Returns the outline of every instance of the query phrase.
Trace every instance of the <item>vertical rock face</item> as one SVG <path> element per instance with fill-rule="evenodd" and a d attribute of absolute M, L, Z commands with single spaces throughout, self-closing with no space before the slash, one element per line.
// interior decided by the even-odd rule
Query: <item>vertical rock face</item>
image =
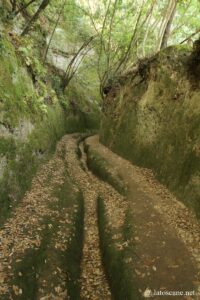
<path fill-rule="evenodd" d="M 62 70 L 65 71 L 69 63 L 73 57 L 74 55 L 78 50 L 79 49 L 79 45 L 77 45 L 77 43 L 70 41 L 69 33 L 61 28 L 56 28 L 53 38 L 51 41 L 50 47 L 49 49 L 47 58 L 49 63 Z M 51 38 L 51 33 L 47 38 L 46 42 L 48 45 Z"/>
<path fill-rule="evenodd" d="M 98 80 L 94 80 L 94 72 L 97 79 L 96 67 L 92 68 L 87 77 L 85 72 L 81 73 L 80 80 L 72 80 L 70 88 L 58 99 L 61 92 L 60 86 L 63 74 L 72 58 L 77 52 L 83 42 L 77 35 L 73 28 L 64 30 L 58 27 L 51 42 L 47 58 L 48 63 L 44 65 L 44 52 L 52 35 L 52 31 L 47 19 L 44 28 L 35 26 L 30 36 L 20 38 L 20 33 L 26 22 L 21 14 L 8 25 L 6 20 L 12 9 L 10 1 L 0 0 L 0 13 L 2 17 L 0 21 L 0 226 L 9 214 L 12 207 L 16 205 L 30 185 L 38 166 L 54 148 L 57 141 L 67 132 L 77 132 L 99 127 L 99 117 L 98 104 L 92 98 L 96 99 L 98 94 Z M 75 66 L 82 60 L 81 54 L 77 59 Z M 71 106 L 73 100 L 76 104 L 76 112 Z M 82 64 L 79 66 L 84 70 Z"/>
<path fill-rule="evenodd" d="M 7 160 L 5 156 L 1 156 L 0 159 L 0 181 L 3 177 L 4 171 L 6 167 L 7 163 Z"/>
<path fill-rule="evenodd" d="M 56 28 L 55 32 L 52 39 L 52 37 L 50 33 L 46 40 L 47 45 L 48 45 L 50 41 L 50 45 L 47 57 L 48 62 L 52 65 L 61 70 L 66 71 L 67 68 L 69 64 L 74 57 L 74 56 L 79 50 L 83 43 L 83 41 L 81 42 L 82 41 L 73 40 L 71 33 L 68 30 L 60 28 Z M 84 55 L 80 53 L 77 57 L 75 61 L 75 67 L 81 67 L 83 63 L 82 62 Z M 94 58 L 95 54 L 94 50 L 90 50 L 88 54 L 90 55 L 90 57 Z"/>
<path fill-rule="evenodd" d="M 39 63 L 39 59 L 31 56 L 28 46 L 20 47 L 15 45 L 20 41 L 10 38 L 6 32 L 2 32 L 0 38 L 0 226 L 9 214 L 12 208 L 17 202 L 29 187 L 38 165 L 45 156 L 54 146 L 56 142 L 65 132 L 65 115 L 53 90 L 50 83 L 45 79 L 45 85 L 42 80 L 46 77 L 42 67 Z M 30 73 L 35 71 L 35 74 Z"/>
<path fill-rule="evenodd" d="M 191 54 L 187 49 L 180 47 L 169 47 L 155 56 L 149 63 L 124 79 L 121 82 L 117 87 L 113 87 L 104 101 L 101 128 L 101 141 L 118 153 L 136 164 L 153 169 L 160 180 L 165 184 L 182 200 L 189 206 L 193 208 L 198 216 L 200 216 L 200 100 L 200 87 L 199 80 L 195 74 L 194 60 Z"/>
<path fill-rule="evenodd" d="M 79 66 L 78 81 L 76 77 L 72 82 L 69 89 L 62 93 L 61 88 L 62 77 L 69 63 L 83 43 L 84 38 L 74 27 L 69 19 L 69 27 L 63 19 L 52 37 L 52 26 L 48 15 L 43 15 L 28 35 L 22 38 L 20 34 L 27 23 L 25 11 L 12 20 L 11 13 L 13 8 L 10 0 L 0 0 L 0 118 L 0 226 L 9 215 L 11 208 L 15 206 L 29 187 L 32 179 L 39 165 L 53 151 L 57 141 L 67 132 L 78 132 L 93 128 L 99 128 L 99 114 L 97 98 L 100 98 L 98 87 L 99 80 L 97 75 L 95 62 L 90 71 L 86 70 L 82 62 Z M 51 38 L 51 42 L 45 64 L 44 59 L 45 51 Z M 28 14 L 32 15 L 34 9 L 32 5 L 26 9 Z M 80 54 L 75 63 L 75 68 L 82 59 Z M 88 56 L 89 63 L 93 54 L 91 49 Z M 71 102 L 76 103 L 76 110 L 72 108 Z"/>
<path fill-rule="evenodd" d="M 0 139 L 1 137 L 5 138 L 9 138 L 11 137 L 17 140 L 23 141 L 25 142 L 30 134 L 31 134 L 34 128 L 34 125 L 30 122 L 32 121 L 24 119 L 20 120 L 18 125 L 13 128 L 10 128 L 3 124 L 0 124 Z"/>

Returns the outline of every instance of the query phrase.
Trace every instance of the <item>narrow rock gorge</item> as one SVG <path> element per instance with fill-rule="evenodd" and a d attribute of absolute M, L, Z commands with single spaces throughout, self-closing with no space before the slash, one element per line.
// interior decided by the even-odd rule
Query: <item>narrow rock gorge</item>
<path fill-rule="evenodd" d="M 0 0 L 0 300 L 134 300 L 151 299 L 200 300 L 200 70 L 200 38 L 199 24 L 200 0 L 181 1 L 175 0 L 100 0 Z"/>

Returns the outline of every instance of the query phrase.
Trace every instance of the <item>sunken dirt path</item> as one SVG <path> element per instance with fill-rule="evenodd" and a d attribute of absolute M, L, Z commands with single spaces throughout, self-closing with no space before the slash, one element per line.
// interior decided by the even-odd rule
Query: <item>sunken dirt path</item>
<path fill-rule="evenodd" d="M 109 288 L 104 272 L 101 261 L 101 255 L 100 251 L 98 230 L 97 215 L 96 210 L 98 193 L 95 189 L 91 182 L 89 174 L 84 171 L 81 167 L 75 151 L 77 146 L 77 142 L 76 139 L 66 137 L 66 153 L 67 161 L 69 172 L 75 181 L 79 186 L 83 192 L 84 200 L 84 208 L 85 212 L 84 221 L 84 237 L 83 258 L 82 263 L 81 286 L 81 299 L 91 299 L 95 300 L 106 299 L 111 299 Z"/>
<path fill-rule="evenodd" d="M 96 205 L 98 193 L 96 189 L 92 187 L 89 176 L 81 167 L 76 152 L 78 135 L 70 135 L 64 137 L 58 144 L 55 154 L 49 162 L 42 166 L 33 180 L 31 189 L 26 194 L 19 205 L 13 212 L 11 217 L 0 230 L 0 300 L 22 299 L 27 300 L 52 300 L 77 299 L 108 300 L 112 298 L 104 271 L 102 266 L 97 222 Z M 80 224 L 83 218 L 80 212 L 80 191 L 84 196 L 84 242 L 82 264 L 79 260 L 82 246 L 79 242 L 81 227 L 74 229 L 77 225 L 76 219 Z M 82 271 L 78 273 L 80 263 Z M 76 245 L 72 242 L 75 236 Z M 78 274 L 74 275 L 74 268 Z"/>
<path fill-rule="evenodd" d="M 138 286 L 143 295 L 147 297 L 154 291 L 181 291 L 185 293 L 190 292 L 187 296 L 176 296 L 172 297 L 154 296 L 153 299 L 185 299 L 189 300 L 194 299 L 200 300 L 200 225 L 193 214 L 181 203 L 163 186 L 156 181 L 153 175 L 149 170 L 140 168 L 133 165 L 129 162 L 115 154 L 103 145 L 99 143 L 99 136 L 94 136 L 86 139 L 86 144 L 93 150 L 94 150 L 109 163 L 109 167 L 120 175 L 126 183 L 128 190 L 129 209 L 132 213 L 132 219 L 134 224 L 135 256 L 133 267 L 137 275 Z"/>
<path fill-rule="evenodd" d="M 200 284 L 199 274 L 200 268 L 200 231 L 199 224 L 192 213 L 155 180 L 150 172 L 132 165 L 109 150 L 99 143 L 97 136 L 89 138 L 85 142 L 109 162 L 109 167 L 121 176 L 128 188 L 129 192 L 127 197 L 120 195 L 111 185 L 98 179 L 87 167 L 86 162 L 87 158 L 81 143 L 82 158 L 78 159 L 77 152 L 79 135 L 66 135 L 58 144 L 55 154 L 49 162 L 42 166 L 33 180 L 31 189 L 26 194 L 10 218 L 0 230 L 0 300 L 57 300 L 74 299 L 108 300 L 112 299 L 111 292 L 102 263 L 98 223 L 97 205 L 99 194 L 105 201 L 105 208 L 110 227 L 115 233 L 112 239 L 115 243 L 117 251 L 122 251 L 128 245 L 129 241 L 121 242 L 120 238 L 127 211 L 131 212 L 134 231 L 131 238 L 134 242 L 134 256 L 127 260 L 129 266 L 136 276 L 137 285 L 142 299 L 147 298 L 150 292 L 154 290 L 183 291 L 195 291 L 195 295 L 176 297 L 163 297 L 154 295 L 151 299 L 174 299 L 199 300 L 197 294 Z M 83 231 L 83 254 L 81 250 L 81 227 Z M 84 216 L 81 210 L 84 205 Z"/>

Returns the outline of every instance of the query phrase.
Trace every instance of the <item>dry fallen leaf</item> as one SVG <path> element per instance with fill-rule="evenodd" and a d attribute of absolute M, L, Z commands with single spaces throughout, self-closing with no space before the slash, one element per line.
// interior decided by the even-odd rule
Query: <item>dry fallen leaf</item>
<path fill-rule="evenodd" d="M 14 292 L 15 295 L 17 296 L 22 294 L 22 289 L 15 285 L 13 285 L 12 288 Z"/>
<path fill-rule="evenodd" d="M 143 294 L 144 297 L 147 298 L 151 298 L 152 296 L 152 292 L 150 288 L 146 288 L 146 289 Z"/>

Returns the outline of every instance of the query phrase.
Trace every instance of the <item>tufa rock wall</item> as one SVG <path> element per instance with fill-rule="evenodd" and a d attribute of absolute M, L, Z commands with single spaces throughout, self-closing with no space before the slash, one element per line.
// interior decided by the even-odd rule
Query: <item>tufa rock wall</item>
<path fill-rule="evenodd" d="M 159 180 L 167 186 L 180 200 L 184 202 L 195 211 L 200 218 L 200 91 L 199 80 L 195 75 L 195 69 L 199 65 L 194 63 L 196 58 L 189 50 L 183 47 L 169 47 L 159 53 L 148 62 L 141 62 L 139 69 L 121 79 L 111 90 L 104 101 L 103 107 L 100 138 L 103 143 L 119 154 L 131 161 L 135 164 L 152 169 Z"/>

